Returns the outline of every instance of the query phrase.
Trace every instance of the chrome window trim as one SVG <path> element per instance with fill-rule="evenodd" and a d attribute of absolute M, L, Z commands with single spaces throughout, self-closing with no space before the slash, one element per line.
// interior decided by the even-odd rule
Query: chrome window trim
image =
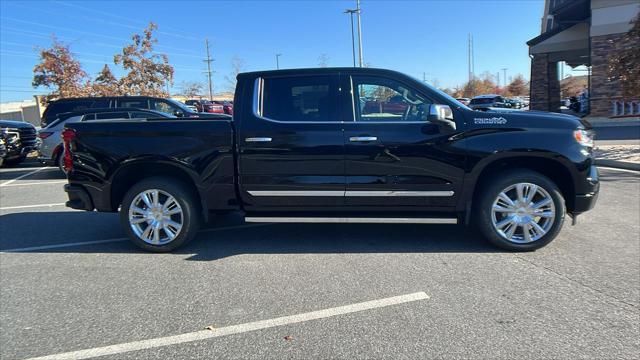
<path fill-rule="evenodd" d="M 264 196 L 292 196 L 296 197 L 307 196 L 327 196 L 366 197 L 450 197 L 454 195 L 454 191 L 395 191 L 391 190 L 375 191 L 369 191 L 365 190 L 361 191 L 357 190 L 295 190 L 291 191 L 287 190 L 272 190 L 262 191 L 251 190 L 247 191 L 250 195 L 259 197 Z"/>
<path fill-rule="evenodd" d="M 356 121 L 355 104 L 355 99 L 353 93 L 353 79 L 350 75 L 351 87 L 351 95 L 353 119 L 354 120 L 348 121 L 287 121 L 277 120 L 263 116 L 263 101 L 264 95 L 263 91 L 264 85 L 264 79 L 258 76 L 254 82 L 253 106 L 253 115 L 258 119 L 275 123 L 286 124 L 346 124 L 350 123 L 377 124 L 422 124 L 424 125 L 431 124 L 430 122 L 412 121 L 398 121 L 394 122 L 388 121 Z"/>

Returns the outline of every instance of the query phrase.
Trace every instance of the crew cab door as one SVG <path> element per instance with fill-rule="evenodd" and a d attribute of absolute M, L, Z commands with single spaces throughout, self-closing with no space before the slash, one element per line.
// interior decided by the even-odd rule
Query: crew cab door
<path fill-rule="evenodd" d="M 459 194 L 464 172 L 465 152 L 451 145 L 452 132 L 428 121 L 429 106 L 434 102 L 428 95 L 401 81 L 381 76 L 342 76 L 342 86 L 351 89 L 352 121 L 344 122 L 346 188 L 345 205 L 370 207 L 374 210 L 388 210 L 395 206 L 399 210 L 449 210 L 456 205 L 456 195 Z"/>
<path fill-rule="evenodd" d="M 344 202 L 345 179 L 344 174 L 344 148 L 341 124 L 338 117 L 338 75 L 306 74 L 302 76 L 267 76 L 254 82 L 253 103 L 249 112 L 245 106 L 240 113 L 236 113 L 238 132 L 237 138 L 239 150 L 239 180 L 241 196 L 247 210 L 281 210 L 303 208 L 307 210 L 317 207 L 342 206 Z"/>

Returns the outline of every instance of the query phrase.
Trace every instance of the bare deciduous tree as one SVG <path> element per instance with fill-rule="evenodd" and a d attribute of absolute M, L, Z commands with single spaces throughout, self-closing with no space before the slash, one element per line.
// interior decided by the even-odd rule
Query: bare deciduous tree
<path fill-rule="evenodd" d="M 319 55 L 318 60 L 318 66 L 322 68 L 326 68 L 328 65 L 330 59 L 328 55 L 325 53 L 323 53 Z"/>
<path fill-rule="evenodd" d="M 246 64 L 244 60 L 238 56 L 234 56 L 231 60 L 231 73 L 224 78 L 228 84 L 228 91 L 234 92 L 236 87 L 237 79 L 238 74 L 245 71 Z"/>
<path fill-rule="evenodd" d="M 153 31 L 157 29 L 157 25 L 152 22 L 143 31 L 143 35 L 137 34 L 132 35 L 132 39 L 133 43 L 123 48 L 122 53 L 114 56 L 114 63 L 117 65 L 122 65 L 124 69 L 129 71 L 124 77 L 120 79 L 120 86 L 123 91 L 130 95 L 168 96 L 165 87 L 166 83 L 173 83 L 174 68 L 169 64 L 168 55 L 154 53 L 153 45 L 158 41 L 153 35 Z"/>
<path fill-rule="evenodd" d="M 184 81 L 180 83 L 180 87 L 182 91 L 182 94 L 186 96 L 187 97 L 194 97 L 198 96 L 202 94 L 204 88 L 204 84 L 200 82 L 190 81 Z"/>

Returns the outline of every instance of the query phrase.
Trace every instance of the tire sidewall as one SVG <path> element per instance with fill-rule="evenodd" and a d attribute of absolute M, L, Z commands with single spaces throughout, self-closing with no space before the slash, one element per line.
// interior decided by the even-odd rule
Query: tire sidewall
<path fill-rule="evenodd" d="M 200 217 L 196 201 L 186 185 L 179 181 L 167 178 L 156 177 L 143 180 L 135 185 L 125 194 L 120 211 L 120 216 L 121 224 L 125 232 L 135 245 L 145 250 L 155 252 L 168 252 L 173 250 L 188 243 L 196 234 L 200 224 Z M 181 207 L 183 212 L 183 225 L 179 235 L 172 241 L 166 244 L 160 245 L 154 245 L 147 243 L 138 237 L 130 227 L 129 218 L 129 209 L 134 198 L 140 193 L 150 189 L 159 189 L 169 194 L 174 197 Z"/>
<path fill-rule="evenodd" d="M 562 228 L 566 212 L 565 201 L 559 188 L 550 180 L 546 177 L 538 173 L 531 171 L 523 170 L 502 174 L 499 180 L 487 186 L 482 189 L 483 193 L 476 209 L 478 215 L 476 223 L 479 228 L 488 240 L 493 244 L 501 248 L 512 251 L 532 251 L 543 247 L 550 243 L 558 234 Z M 492 211 L 493 203 L 500 192 L 508 187 L 518 183 L 531 183 L 539 186 L 548 192 L 554 202 L 555 212 L 554 223 L 547 233 L 541 238 L 531 243 L 521 244 L 509 241 L 501 237 L 494 228 L 492 221 Z"/>

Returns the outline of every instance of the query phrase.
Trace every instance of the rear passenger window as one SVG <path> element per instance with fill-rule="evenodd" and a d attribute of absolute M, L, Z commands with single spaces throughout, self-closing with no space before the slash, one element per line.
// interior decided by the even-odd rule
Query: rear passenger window
<path fill-rule="evenodd" d="M 87 114 L 83 117 L 82 121 L 86 121 L 95 120 L 96 118 L 96 114 Z"/>
<path fill-rule="evenodd" d="M 69 112 L 73 112 L 90 108 L 94 102 L 93 100 L 82 100 L 78 101 L 68 101 L 54 102 L 49 105 L 46 110 L 46 119 L 55 119 L 58 114 Z"/>
<path fill-rule="evenodd" d="M 131 118 L 151 118 L 158 117 L 158 116 L 152 113 L 140 112 L 131 112 Z"/>
<path fill-rule="evenodd" d="M 331 80 L 329 76 L 308 76 L 304 77 L 295 77 L 269 78 L 264 80 L 262 111 L 262 115 L 267 118 L 280 121 L 303 122 L 311 122 L 315 121 L 322 122 L 332 120 L 331 92 Z"/>
<path fill-rule="evenodd" d="M 129 117 L 128 113 L 126 112 L 114 112 L 112 113 L 100 113 L 96 114 L 96 120 L 113 119 L 128 119 Z"/>
<path fill-rule="evenodd" d="M 132 99 L 130 100 L 126 99 L 124 100 L 118 100 L 118 107 L 127 108 L 135 108 L 148 109 L 149 107 L 148 101 L 145 99 Z"/>

